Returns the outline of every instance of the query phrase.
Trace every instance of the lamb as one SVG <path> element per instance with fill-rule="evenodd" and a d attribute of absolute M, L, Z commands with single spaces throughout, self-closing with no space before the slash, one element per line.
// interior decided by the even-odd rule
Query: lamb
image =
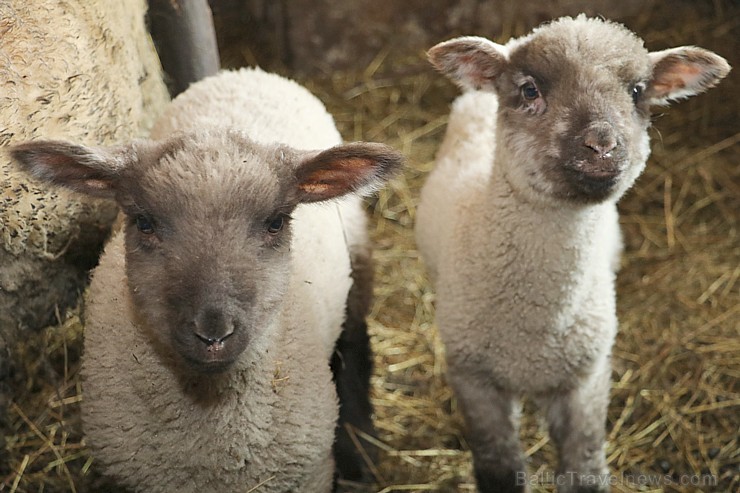
<path fill-rule="evenodd" d="M 447 353 L 448 377 L 463 409 L 478 488 L 481 492 L 528 491 L 527 477 L 517 438 L 518 398 L 526 394 L 545 410 L 549 431 L 560 457 L 555 479 L 561 492 L 608 491 L 609 480 L 604 450 L 610 374 L 610 355 L 617 328 L 615 309 L 615 277 L 622 245 L 615 204 L 641 174 L 649 154 L 650 107 L 697 94 L 713 86 L 731 70 L 724 59 L 702 48 L 682 47 L 647 53 L 642 40 L 619 24 L 582 16 L 560 18 L 502 46 L 481 37 L 460 37 L 435 45 L 428 53 L 431 63 L 465 91 L 452 106 L 448 127 L 433 170 L 423 188 L 417 215 L 416 240 L 436 288 L 436 319 Z"/>
<path fill-rule="evenodd" d="M 351 256 L 368 250 L 360 195 L 382 185 L 401 164 L 401 155 L 384 145 L 368 143 L 343 144 L 332 120 L 322 104 L 299 84 L 255 68 L 218 74 L 195 84 L 175 99 L 152 130 L 151 139 L 108 148 L 87 147 L 60 141 L 30 142 L 13 148 L 12 156 L 35 177 L 95 196 L 115 198 L 122 211 L 122 228 L 110 241 L 94 273 L 86 302 L 86 328 L 82 371 L 84 401 L 82 411 L 86 440 L 106 475 L 136 492 L 244 492 L 259 487 L 259 492 L 329 492 L 333 481 L 332 448 L 337 417 L 337 399 L 329 363 L 342 326 L 353 273 Z"/>

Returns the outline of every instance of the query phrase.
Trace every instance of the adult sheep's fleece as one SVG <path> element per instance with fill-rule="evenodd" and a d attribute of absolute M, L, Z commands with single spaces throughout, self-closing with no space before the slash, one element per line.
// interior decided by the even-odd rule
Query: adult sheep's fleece
<path fill-rule="evenodd" d="M 359 143 L 343 144 L 330 116 L 318 100 L 298 84 L 260 70 L 223 73 L 201 81 L 176 98 L 152 131 L 152 139 L 115 147 L 91 148 L 58 141 L 31 142 L 14 148 L 14 157 L 34 175 L 95 195 L 114 196 L 122 209 L 124 226 L 109 243 L 94 274 L 87 299 L 82 412 L 85 437 L 104 473 L 127 487 L 140 492 L 288 492 L 326 493 L 331 490 L 334 472 L 332 450 L 338 413 L 337 396 L 329 364 L 345 318 L 346 302 L 352 285 L 350 253 L 365 243 L 365 219 L 358 193 L 379 187 L 401 163 L 401 155 L 380 144 Z"/>
<path fill-rule="evenodd" d="M 559 453 L 557 485 L 560 492 L 606 491 L 609 482 L 604 451 L 605 425 L 609 389 L 611 349 L 617 328 L 614 281 L 621 247 L 616 204 L 644 168 L 649 152 L 650 106 L 699 93 L 718 82 L 730 69 L 720 56 L 693 46 L 649 53 L 637 36 L 618 24 L 582 16 L 556 20 L 502 46 L 479 37 L 456 38 L 433 47 L 429 53 L 431 63 L 467 91 L 455 101 L 435 167 L 423 189 L 417 216 L 417 242 L 436 284 L 436 320 L 447 351 L 449 378 L 465 415 L 478 485 L 480 492 L 529 491 L 518 441 L 518 397 L 528 394 L 546 409 L 549 431 Z"/>
<path fill-rule="evenodd" d="M 70 0 L 63 2 L 2 0 L 0 8 L 0 147 L 36 138 L 63 138 L 94 145 L 118 143 L 147 133 L 169 98 L 163 82 L 158 58 L 145 27 L 146 0 Z M 42 184 L 12 166 L 8 154 L 0 151 L 0 338 L 11 337 L 20 328 L 37 328 L 54 321 L 55 311 L 74 303 L 86 278 L 85 269 L 93 265 L 117 211 L 111 202 L 95 200 Z"/>

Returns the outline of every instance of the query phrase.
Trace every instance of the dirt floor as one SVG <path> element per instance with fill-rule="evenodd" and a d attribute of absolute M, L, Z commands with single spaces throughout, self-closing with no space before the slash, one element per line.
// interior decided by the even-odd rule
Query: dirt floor
<path fill-rule="evenodd" d="M 616 492 L 732 492 L 740 489 L 740 223 L 740 89 L 738 68 L 716 89 L 654 115 L 653 153 L 645 173 L 619 205 L 626 246 L 618 287 L 620 330 L 614 352 L 613 388 L 608 423 L 608 457 Z M 416 250 L 412 231 L 419 192 L 444 132 L 448 109 L 458 90 L 429 67 L 422 53 L 400 54 L 388 46 L 369 67 L 302 81 L 328 104 L 346 140 L 378 140 L 395 146 L 408 156 L 407 170 L 368 204 L 376 250 L 376 293 L 370 323 L 376 367 L 372 383 L 377 432 L 375 437 L 360 437 L 360 443 L 381 449 L 377 460 L 372 463 L 376 485 L 344 485 L 349 491 L 427 491 L 456 492 L 475 491 L 461 417 L 445 380 L 444 350 L 434 324 L 434 294 Z M 3 458 L 0 462 L 0 492 L 89 491 L 96 464 L 81 440 L 78 403 L 84 398 L 77 375 L 83 330 L 77 310 L 60 316 L 61 323 L 24 342 L 16 351 L 21 362 L 12 380 L 17 398 L 11 405 Z M 691 43 L 715 50 L 740 67 L 740 4 L 736 1 L 680 3 L 681 8 L 658 7 L 627 23 L 653 50 Z M 535 492 L 554 491 L 547 481 L 557 458 L 531 404 L 525 403 L 522 439 Z"/>

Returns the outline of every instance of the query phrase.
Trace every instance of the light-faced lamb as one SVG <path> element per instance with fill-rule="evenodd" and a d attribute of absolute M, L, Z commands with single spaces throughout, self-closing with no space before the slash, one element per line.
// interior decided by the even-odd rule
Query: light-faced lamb
<path fill-rule="evenodd" d="M 115 198 L 122 211 L 123 228 L 109 242 L 94 274 L 87 298 L 83 368 L 83 426 L 87 442 L 106 475 L 137 492 L 245 492 L 329 492 L 333 484 L 333 446 L 338 413 L 336 392 L 329 363 L 345 317 L 345 307 L 352 283 L 351 256 L 367 252 L 365 222 L 359 194 L 378 187 L 400 166 L 401 155 L 379 143 L 342 144 L 332 118 L 316 98 L 296 83 L 260 70 L 245 70 L 225 72 L 195 84 L 175 100 L 154 128 L 150 139 L 110 148 L 86 147 L 60 141 L 29 142 L 13 148 L 13 157 L 36 177 L 92 195 Z"/>
<path fill-rule="evenodd" d="M 478 487 L 481 492 L 528 491 L 525 467 L 518 444 L 518 398 L 525 393 L 545 408 L 550 434 L 559 453 L 557 482 L 560 491 L 606 491 L 609 480 L 604 451 L 606 413 L 610 383 L 610 354 L 617 327 L 615 308 L 615 276 L 621 249 L 616 203 L 643 170 L 649 151 L 650 107 L 703 92 L 727 74 L 730 66 L 716 54 L 693 46 L 648 53 L 641 39 L 619 24 L 581 16 L 556 20 L 502 46 L 480 37 L 460 37 L 434 46 L 428 53 L 431 63 L 466 91 L 453 104 L 446 135 L 438 153 L 436 165 L 423 189 L 417 219 L 417 241 L 436 287 L 436 320 L 447 350 L 448 376 L 463 409 Z"/>

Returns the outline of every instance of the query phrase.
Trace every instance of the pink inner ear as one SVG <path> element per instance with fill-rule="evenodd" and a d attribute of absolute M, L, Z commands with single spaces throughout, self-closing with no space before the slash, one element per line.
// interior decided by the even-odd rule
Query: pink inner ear
<path fill-rule="evenodd" d="M 363 158 L 356 157 L 352 158 L 337 159 L 328 167 L 320 167 L 310 172 L 301 182 L 298 186 L 302 191 L 313 196 L 315 200 L 321 200 L 338 196 L 349 192 L 358 187 L 361 182 L 366 178 L 368 170 L 373 168 L 374 160 Z"/>
<path fill-rule="evenodd" d="M 328 184 L 324 183 L 307 183 L 299 185 L 299 188 L 304 191 L 311 194 L 326 194 L 330 188 Z"/>
<path fill-rule="evenodd" d="M 106 190 L 110 189 L 110 182 L 94 179 L 84 179 L 85 186 L 90 189 L 99 190 Z"/>
<path fill-rule="evenodd" d="M 478 89 L 491 82 L 498 76 L 498 68 L 496 65 L 495 60 L 480 53 L 474 53 L 470 54 L 460 54 L 452 68 L 456 72 L 456 77 L 461 81 L 469 84 L 474 88 Z"/>
<path fill-rule="evenodd" d="M 473 55 L 468 54 L 464 54 L 459 56 L 458 60 L 459 64 L 472 66 L 473 65 L 477 62 L 477 58 Z M 471 71 L 473 70 L 468 69 Z"/>
<path fill-rule="evenodd" d="M 480 89 L 490 85 L 500 74 L 506 63 L 505 56 L 493 43 L 483 38 L 463 37 L 441 43 L 431 48 L 428 53 L 429 59 L 435 67 L 463 88 L 469 88 Z"/>
<path fill-rule="evenodd" d="M 679 47 L 648 54 L 653 66 L 653 79 L 649 85 L 647 93 L 652 103 L 663 104 L 670 100 L 674 100 L 698 94 L 716 85 L 731 69 L 725 60 L 712 52 L 696 47 Z"/>
<path fill-rule="evenodd" d="M 682 78 L 674 77 L 668 80 L 658 81 L 657 80 L 654 86 L 656 93 L 660 95 L 664 95 L 685 87 L 686 86 Z"/>
<path fill-rule="evenodd" d="M 665 76 L 656 81 L 655 86 L 658 91 L 662 93 L 668 93 L 678 89 L 682 89 L 688 86 L 693 86 L 699 79 L 701 75 L 701 69 L 693 65 L 687 64 L 678 64 L 677 62 Z"/>

